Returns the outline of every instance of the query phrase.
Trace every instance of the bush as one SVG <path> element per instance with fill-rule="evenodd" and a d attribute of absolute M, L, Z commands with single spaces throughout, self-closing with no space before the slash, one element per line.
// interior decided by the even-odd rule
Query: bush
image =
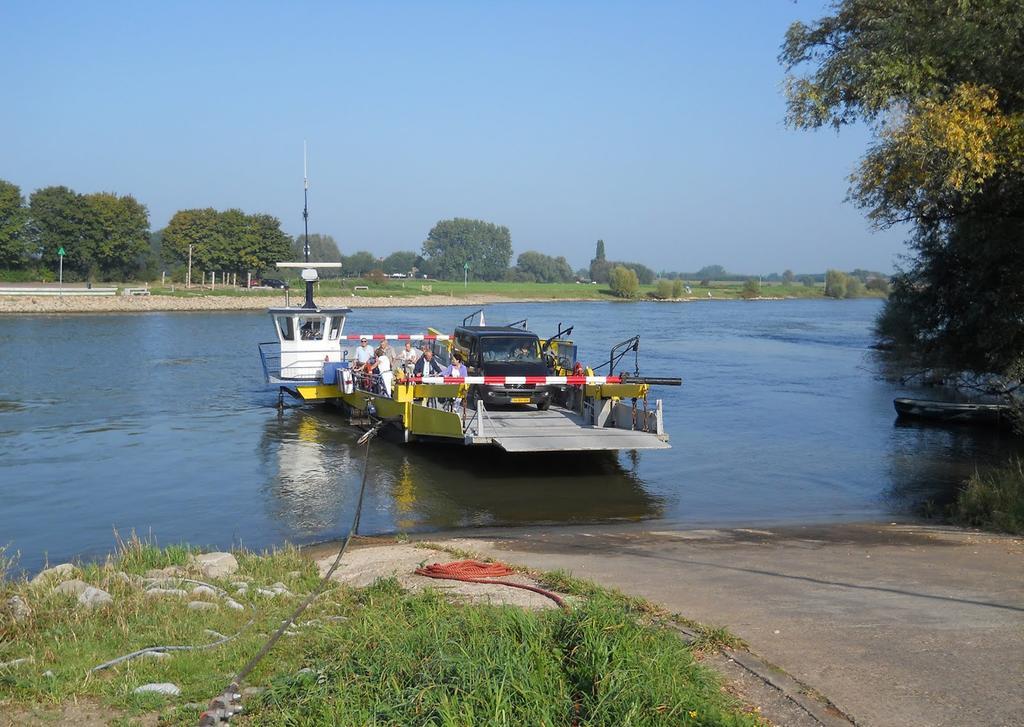
<path fill-rule="evenodd" d="M 845 296 L 847 298 L 857 298 L 862 297 L 865 293 L 865 286 L 857 277 L 847 277 Z"/>
<path fill-rule="evenodd" d="M 639 292 L 639 280 L 636 272 L 620 265 L 612 269 L 610 276 L 610 284 L 613 294 L 619 297 L 626 298 L 634 298 L 638 296 Z"/>
<path fill-rule="evenodd" d="M 831 269 L 826 272 L 825 291 L 825 296 L 837 299 L 847 297 L 846 294 L 848 282 L 848 276 L 837 270 Z"/>
<path fill-rule="evenodd" d="M 684 282 L 680 279 L 675 279 L 672 284 L 672 297 L 677 299 L 683 297 L 684 287 Z"/>
<path fill-rule="evenodd" d="M 656 289 L 653 295 L 656 299 L 664 300 L 673 297 L 673 285 L 671 280 L 661 279 L 656 282 Z"/>
<path fill-rule="evenodd" d="M 800 276 L 800 282 L 806 287 L 813 287 L 816 285 L 816 281 L 814 280 L 813 276 L 808 275 Z"/>
<path fill-rule="evenodd" d="M 953 520 L 959 524 L 1015 534 L 1024 534 L 1024 461 L 1015 458 L 1008 464 L 985 473 L 975 473 L 965 484 L 958 494 L 957 500 L 952 509 Z"/>
<path fill-rule="evenodd" d="M 518 268 L 510 268 L 505 274 L 504 278 L 506 282 L 527 283 L 534 283 L 538 281 L 532 273 L 526 272 Z"/>
<path fill-rule="evenodd" d="M 888 295 L 890 289 L 889 287 L 889 283 L 885 278 L 879 277 L 872 277 L 867 281 L 866 286 L 867 290 L 881 292 Z"/>
<path fill-rule="evenodd" d="M 759 297 L 761 293 L 761 288 L 760 281 L 754 278 L 748 278 L 744 284 L 741 294 L 742 298 L 749 299 Z"/>

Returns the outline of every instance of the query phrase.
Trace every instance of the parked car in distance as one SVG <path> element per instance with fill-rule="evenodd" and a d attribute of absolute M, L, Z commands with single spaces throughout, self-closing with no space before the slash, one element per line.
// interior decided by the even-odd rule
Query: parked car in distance
<path fill-rule="evenodd" d="M 289 285 L 285 280 L 270 278 L 262 279 L 261 286 L 279 289 L 289 289 Z"/>

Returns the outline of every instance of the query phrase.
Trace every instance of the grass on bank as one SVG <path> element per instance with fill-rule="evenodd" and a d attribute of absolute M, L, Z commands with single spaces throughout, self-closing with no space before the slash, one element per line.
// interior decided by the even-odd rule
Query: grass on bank
<path fill-rule="evenodd" d="M 672 631 L 650 623 L 640 601 L 625 599 L 587 583 L 551 573 L 550 580 L 578 593 L 571 611 L 528 612 L 514 607 L 450 604 L 435 590 L 416 595 L 402 591 L 393 579 L 362 590 L 332 585 L 301 617 L 293 635 L 283 638 L 246 684 L 269 689 L 247 703 L 247 711 L 237 724 L 346 725 L 484 724 L 591 725 L 755 725 L 760 721 L 723 692 L 716 676 L 697 662 L 694 651 Z M 234 596 L 247 610 L 188 611 L 185 599 L 144 597 L 141 585 L 126 582 L 116 574 L 143 575 L 147 569 L 186 564 L 191 550 L 180 546 L 162 550 L 134 541 L 106 563 L 82 565 L 77 577 L 111 592 L 114 603 L 91 612 L 77 606 L 73 598 L 20 581 L 0 582 L 0 663 L 30 656 L 31 662 L 0 668 L 0 711 L 9 714 L 86 699 L 114 708 L 125 721 L 157 710 L 166 724 L 194 724 L 199 710 L 185 704 L 209 701 L 295 605 L 295 599 Z M 291 547 L 260 556 L 238 552 L 239 573 L 213 583 L 230 590 L 232 581 L 249 580 L 250 590 L 281 581 L 296 595 L 307 593 L 318 583 L 314 565 Z M 179 652 L 163 659 L 141 658 L 92 675 L 87 671 L 96 664 L 149 645 L 210 643 L 209 629 L 227 635 L 236 633 L 252 618 L 254 624 L 233 641 L 208 651 Z M 172 682 L 183 690 L 177 698 L 132 694 L 134 687 L 151 682 Z M 16 623 L 2 605 L 17 594 L 33 609 L 30 618 Z"/>
<path fill-rule="evenodd" d="M 1024 535 L 1024 461 L 1016 457 L 1005 466 L 982 472 L 976 472 L 964 485 L 958 493 L 957 500 L 951 507 L 951 520 L 960 525 L 1019 535 Z"/>
<path fill-rule="evenodd" d="M 439 302 L 467 297 L 489 295 L 519 299 L 556 300 L 565 299 L 600 300 L 623 300 L 614 296 L 609 286 L 578 283 L 534 283 L 495 281 L 471 281 L 466 285 L 457 281 L 368 279 L 323 279 L 318 285 L 317 296 L 334 297 L 391 297 L 395 298 L 429 296 L 438 298 Z M 182 297 L 199 296 L 250 296 L 285 299 L 283 290 L 257 289 L 248 290 L 230 286 L 184 288 L 180 283 L 172 286 L 155 286 L 150 288 L 154 294 Z M 742 299 L 744 282 L 720 281 L 703 286 L 697 281 L 689 281 L 690 293 L 685 293 L 684 298 L 703 299 L 709 298 L 716 299 Z M 820 285 L 809 287 L 801 284 L 763 283 L 760 290 L 761 297 L 796 298 L 822 298 L 824 288 Z M 291 281 L 290 297 L 294 300 L 303 296 L 303 283 L 297 278 Z M 640 286 L 639 300 L 651 300 L 656 292 L 656 285 Z"/>

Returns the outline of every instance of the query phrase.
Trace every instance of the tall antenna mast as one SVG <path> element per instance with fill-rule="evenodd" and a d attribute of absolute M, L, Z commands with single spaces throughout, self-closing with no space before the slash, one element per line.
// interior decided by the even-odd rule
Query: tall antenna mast
<path fill-rule="evenodd" d="M 309 260 L 310 251 L 308 233 L 308 188 L 309 190 L 307 155 L 306 141 L 304 139 L 303 146 L 304 178 L 304 208 L 303 212 L 304 224 L 304 260 L 307 264 Z"/>

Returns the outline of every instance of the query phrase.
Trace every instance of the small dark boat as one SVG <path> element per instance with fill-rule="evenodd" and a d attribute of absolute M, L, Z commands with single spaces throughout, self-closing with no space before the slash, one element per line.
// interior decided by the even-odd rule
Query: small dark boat
<path fill-rule="evenodd" d="M 899 418 L 925 420 L 937 423 L 982 425 L 991 426 L 1008 426 L 1012 424 L 1011 407 L 1004 404 L 963 403 L 901 398 L 896 398 L 893 403 Z"/>

